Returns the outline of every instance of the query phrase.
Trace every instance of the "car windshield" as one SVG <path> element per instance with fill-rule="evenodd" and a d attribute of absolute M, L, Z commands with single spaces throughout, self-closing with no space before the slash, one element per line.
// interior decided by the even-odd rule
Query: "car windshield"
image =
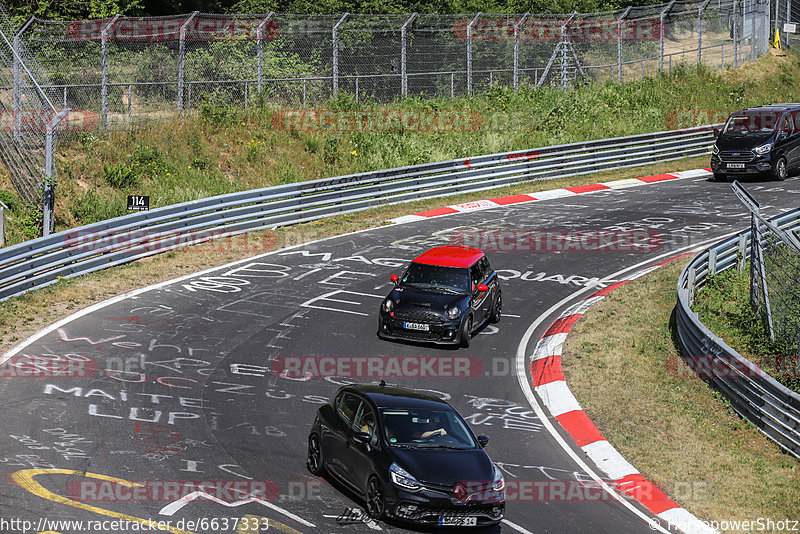
<path fill-rule="evenodd" d="M 381 413 L 387 441 L 393 446 L 417 448 L 436 448 L 469 449 L 476 448 L 477 445 L 471 433 L 461 418 L 452 410 L 411 409 L 385 408 Z"/>
<path fill-rule="evenodd" d="M 733 114 L 728 120 L 724 128 L 723 133 L 738 135 L 762 135 L 766 133 L 770 133 L 774 131 L 781 115 L 781 112 L 767 111 L 754 111 Z"/>
<path fill-rule="evenodd" d="M 448 290 L 461 293 L 467 293 L 469 285 L 469 271 L 467 268 L 445 267 L 412 262 L 404 274 L 401 280 L 401 284 L 423 289 L 438 289 Z"/>

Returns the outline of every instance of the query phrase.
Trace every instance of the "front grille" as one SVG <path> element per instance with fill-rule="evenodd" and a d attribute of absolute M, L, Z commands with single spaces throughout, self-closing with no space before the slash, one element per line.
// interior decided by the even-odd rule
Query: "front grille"
<path fill-rule="evenodd" d="M 398 311 L 394 313 L 394 318 L 401 321 L 423 323 L 440 324 L 444 322 L 441 317 L 434 313 L 429 311 L 423 311 Z"/>
<path fill-rule="evenodd" d="M 721 151 L 719 155 L 722 162 L 748 162 L 752 161 L 755 157 L 754 151 Z"/>

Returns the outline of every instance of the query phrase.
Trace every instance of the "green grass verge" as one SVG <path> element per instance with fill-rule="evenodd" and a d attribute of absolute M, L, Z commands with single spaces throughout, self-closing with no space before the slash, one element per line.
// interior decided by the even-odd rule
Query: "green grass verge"
<path fill-rule="evenodd" d="M 696 293 L 693 310 L 698 313 L 701 322 L 730 346 L 779 381 L 796 392 L 800 392 L 800 367 L 796 351 L 796 342 L 788 343 L 779 339 L 775 341 L 770 339 L 767 327 L 761 316 L 750 306 L 750 275 L 749 262 L 741 273 L 733 267 L 706 279 L 706 284 Z"/>
<path fill-rule="evenodd" d="M 567 383 L 591 419 L 614 447 L 641 472 L 681 505 L 702 519 L 712 521 L 770 518 L 774 521 L 797 518 L 800 499 L 800 462 L 784 453 L 755 427 L 737 416 L 722 396 L 697 377 L 682 361 L 673 336 L 677 277 L 686 262 L 681 260 L 625 285 L 591 308 L 572 330 L 564 348 L 563 365 Z M 731 528 L 717 527 L 726 532 L 748 532 L 727 524 Z"/>
<path fill-rule="evenodd" d="M 55 218 L 57 231 L 124 214 L 127 194 L 150 195 L 153 208 L 221 194 L 293 182 L 469 156 L 656 131 L 691 125 L 691 120 L 707 123 L 713 115 L 763 103 L 800 100 L 800 58 L 791 54 L 785 57 L 766 56 L 755 63 L 723 71 L 681 66 L 668 74 L 624 83 L 596 83 L 571 89 L 523 87 L 516 91 L 501 85 L 470 98 L 432 99 L 411 98 L 384 105 L 356 101 L 346 93 L 318 108 L 339 111 L 403 110 L 432 112 L 468 112 L 486 120 L 473 131 L 427 133 L 406 131 L 288 131 L 274 118 L 287 110 L 265 99 L 253 103 L 248 110 L 222 106 L 212 101 L 198 104 L 198 112 L 190 118 L 154 121 L 128 131 L 92 132 L 59 143 Z M 9 200 L 14 205 L 8 216 L 7 243 L 15 243 L 36 236 L 40 220 L 35 211 L 21 204 L 7 176 L 0 175 L 0 200 Z"/>

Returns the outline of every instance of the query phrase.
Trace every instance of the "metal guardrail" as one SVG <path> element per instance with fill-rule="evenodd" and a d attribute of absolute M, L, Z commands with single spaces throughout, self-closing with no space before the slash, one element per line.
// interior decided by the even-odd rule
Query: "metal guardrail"
<path fill-rule="evenodd" d="M 714 139 L 708 126 L 683 130 L 660 132 L 452 160 L 295 183 L 229 194 L 167 206 L 103 221 L 0 249 L 0 300 L 55 283 L 58 279 L 81 275 L 182 246 L 253 230 L 289 225 L 396 203 L 484 190 L 535 180 L 578 175 L 667 161 L 706 154 Z"/>
<path fill-rule="evenodd" d="M 702 368 L 712 370 L 703 373 L 704 377 L 726 397 L 735 411 L 758 427 L 763 433 L 795 457 L 800 458 L 800 395 L 784 386 L 729 346 L 700 322 L 697 314 L 691 310 L 695 291 L 703 286 L 708 276 L 738 265 L 743 268 L 745 259 L 750 255 L 749 228 L 709 248 L 698 255 L 684 268 L 678 280 L 678 293 L 676 317 L 677 334 L 684 356 L 707 358 Z M 800 208 L 769 220 L 782 229 L 800 229 Z"/>

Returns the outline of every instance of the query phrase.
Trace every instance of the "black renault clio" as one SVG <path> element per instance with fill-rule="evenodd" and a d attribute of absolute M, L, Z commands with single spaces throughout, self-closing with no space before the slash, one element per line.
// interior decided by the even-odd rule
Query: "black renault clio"
<path fill-rule="evenodd" d="M 436 526 L 477 526 L 498 524 L 502 519 L 505 505 L 505 481 L 484 450 L 489 437 L 474 435 L 465 421 L 448 403 L 434 396 L 405 388 L 386 385 L 382 381 L 380 385 L 348 385 L 340 388 L 332 401 L 319 408 L 308 439 L 307 467 L 314 475 L 329 473 L 365 500 L 367 513 L 375 519 L 390 517 L 403 521 Z"/>
<path fill-rule="evenodd" d="M 732 113 L 721 131 L 714 131 L 718 138 L 712 148 L 711 167 L 716 181 L 737 177 L 766 175 L 778 180 L 785 180 L 790 169 L 800 164 L 800 104 L 775 104 L 772 105 L 750 108 Z"/>

